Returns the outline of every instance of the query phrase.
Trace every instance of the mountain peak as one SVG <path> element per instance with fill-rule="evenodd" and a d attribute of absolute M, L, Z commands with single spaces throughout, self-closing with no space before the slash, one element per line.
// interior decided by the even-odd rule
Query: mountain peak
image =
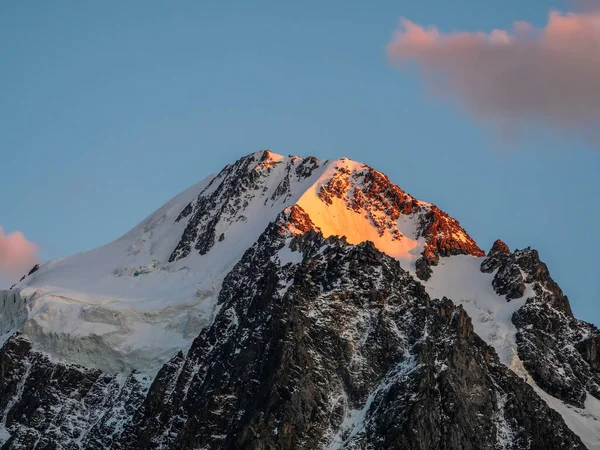
<path fill-rule="evenodd" d="M 225 274 L 230 271 L 266 228 L 282 213 L 286 216 L 288 231 L 295 234 L 313 231 L 322 234 L 325 238 L 337 236 L 354 245 L 369 241 L 379 250 L 400 261 L 407 269 L 427 280 L 439 258 L 457 254 L 484 256 L 481 250 L 456 221 L 433 205 L 416 199 L 391 182 L 386 175 L 365 164 L 348 159 L 320 160 L 314 157 L 282 156 L 267 149 L 244 156 L 175 198 L 117 241 L 89 252 L 43 264 L 36 273 L 24 279 L 17 287 L 25 297 L 34 297 L 37 303 L 45 305 L 41 313 L 26 320 L 26 331 L 37 346 L 61 358 L 70 358 L 81 364 L 112 370 L 131 366 L 141 371 L 153 370 L 176 351 L 189 345 L 190 340 L 214 316 L 219 286 Z M 65 348 L 55 348 L 52 339 L 58 329 L 77 345 L 88 336 L 93 328 L 104 349 L 91 359 L 86 351 L 74 356 Z M 145 336 L 152 325 L 160 324 L 166 331 L 149 349 Z M 102 329 L 93 324 L 108 311 L 118 311 L 112 320 L 102 318 L 106 325 Z M 96 309 L 92 315 L 80 313 L 82 301 Z M 74 316 L 72 326 L 62 325 L 69 316 Z"/>
<path fill-rule="evenodd" d="M 0 387 L 5 407 L 0 409 L 0 443 L 7 448 L 52 448 L 58 445 L 71 448 L 410 448 L 486 448 L 600 448 L 600 330 L 573 317 L 568 301 L 535 250 L 514 250 L 497 240 L 487 257 L 457 221 L 431 203 L 417 200 L 371 166 L 345 158 L 323 161 L 313 157 L 284 156 L 263 150 L 247 155 L 174 198 L 118 240 L 94 250 L 40 265 L 10 291 L 1 291 L 0 328 Z"/>
<path fill-rule="evenodd" d="M 509 248 L 507 244 L 506 244 L 501 240 L 499 239 L 494 242 L 492 247 L 488 253 L 487 256 L 492 256 L 505 254 L 509 254 L 511 253 Z"/>
<path fill-rule="evenodd" d="M 481 250 L 456 221 L 430 203 L 417 200 L 391 182 L 386 175 L 362 163 L 345 158 L 331 161 L 321 161 L 313 157 L 303 158 L 292 156 L 286 157 L 264 150 L 249 155 L 226 167 L 194 201 L 187 205 L 176 221 L 187 219 L 188 225 L 178 245 L 170 257 L 171 262 L 188 256 L 194 249 L 204 256 L 215 244 L 216 237 L 223 235 L 226 240 L 227 231 L 221 231 L 239 220 L 245 221 L 259 210 L 281 208 L 294 203 L 301 206 L 325 236 L 345 236 L 349 242 L 355 244 L 370 240 L 382 251 L 400 259 L 415 261 L 422 256 L 427 266 L 436 264 L 440 255 L 462 254 L 483 255 Z"/>

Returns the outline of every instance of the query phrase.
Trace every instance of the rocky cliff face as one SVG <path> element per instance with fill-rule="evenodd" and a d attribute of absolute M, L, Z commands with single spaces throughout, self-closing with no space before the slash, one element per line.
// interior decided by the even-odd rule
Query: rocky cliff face
<path fill-rule="evenodd" d="M 33 351 L 30 343 L 17 333 L 5 343 L 0 352 L 0 422 L 5 430 L 11 430 L 2 448 L 6 449 L 109 448 L 118 437 L 132 415 L 140 406 L 149 384 L 148 378 L 135 373 L 125 376 L 103 373 L 97 370 L 58 363 L 49 359 L 46 355 Z"/>
<path fill-rule="evenodd" d="M 493 285 L 495 290 L 510 300 L 522 297 L 525 290 L 525 283 L 532 283 L 535 290 L 535 296 L 527 299 L 526 304 L 515 313 L 512 320 L 518 330 L 517 336 L 518 352 L 525 367 L 537 384 L 550 394 L 574 406 L 583 407 L 587 396 L 591 395 L 600 400 L 600 350 L 599 346 L 600 332 L 594 325 L 578 320 L 573 316 L 568 299 L 550 276 L 547 266 L 539 258 L 538 252 L 529 248 L 511 253 L 506 245 L 497 241 L 489 256 L 482 264 L 482 271 L 490 272 L 496 270 Z"/>
<path fill-rule="evenodd" d="M 286 226 L 284 215 L 252 247 L 225 281 L 220 298 L 221 311 L 214 325 L 199 336 L 186 356 L 179 355 L 162 369 L 124 436 L 125 448 L 239 448 L 256 449 L 279 448 L 417 448 L 422 449 L 455 448 L 584 448 L 581 442 L 525 382 L 499 363 L 494 351 L 474 333 L 468 315 L 448 299 L 431 300 L 420 285 L 398 263 L 368 243 L 352 246 L 339 239 L 324 239 L 317 231 L 293 236 L 286 230 L 299 227 L 293 223 Z M 295 263 L 278 264 L 278 254 L 289 249 L 300 254 Z"/>
<path fill-rule="evenodd" d="M 114 373 L 60 359 L 15 330 L 28 321 L 41 294 L 22 298 L 22 305 L 2 312 L 7 318 L 0 355 L 0 438 L 4 449 L 136 449 L 569 449 L 600 448 L 594 399 L 600 399 L 600 333 L 596 327 L 574 318 L 567 300 L 534 249 L 513 251 L 499 240 L 486 256 L 455 220 L 431 204 L 415 200 L 374 169 L 346 160 L 324 162 L 311 158 L 283 158 L 264 151 L 241 159 L 214 177 L 176 211 L 172 222 L 177 234 L 156 265 L 179 273 L 194 261 L 217 261 L 229 242 L 243 242 L 233 234 L 237 226 L 253 234 L 250 224 L 263 223 L 255 217 L 282 206 L 220 280 L 212 318 L 189 345 L 174 355 L 157 372 L 128 370 Z M 435 266 L 451 267 L 460 258 L 472 258 L 494 296 L 493 301 L 517 306 L 511 318 L 517 355 L 508 363 L 498 358 L 495 348 L 499 339 L 476 333 L 472 321 L 500 320 L 493 316 L 469 317 L 467 298 L 427 294 L 440 275 Z M 31 277 L 50 277 L 51 268 L 42 266 Z M 144 224 L 144 239 L 152 239 L 147 230 L 157 230 L 151 219 Z"/>

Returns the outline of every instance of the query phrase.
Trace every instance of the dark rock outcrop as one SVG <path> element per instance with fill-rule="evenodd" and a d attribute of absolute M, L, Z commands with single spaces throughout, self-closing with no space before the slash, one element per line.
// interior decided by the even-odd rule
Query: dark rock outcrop
<path fill-rule="evenodd" d="M 39 264 L 35 264 L 30 270 L 27 274 L 23 275 L 19 282 L 23 281 L 26 277 L 31 275 L 37 271 L 39 270 L 40 266 Z"/>
<path fill-rule="evenodd" d="M 578 320 L 573 316 L 568 299 L 550 275 L 547 267 L 539 258 L 538 251 L 529 248 L 511 253 L 504 251 L 492 251 L 481 266 L 481 271 L 490 273 L 497 270 L 493 280 L 493 286 L 497 293 L 511 299 L 522 298 L 527 284 L 532 286 L 534 293 L 527 300 L 524 306 L 514 313 L 512 320 L 518 331 L 517 336 L 518 353 L 525 367 L 539 386 L 550 394 L 574 406 L 583 407 L 585 399 L 588 393 L 600 399 L 600 355 L 598 345 L 600 341 L 600 332 L 594 325 Z"/>
<path fill-rule="evenodd" d="M 58 448 L 75 449 L 83 448 L 90 449 L 119 448 L 120 433 L 144 398 L 147 385 L 142 376 L 132 374 L 124 380 L 119 380 L 117 376 L 104 374 L 100 371 L 54 362 L 41 353 L 33 351 L 29 342 L 17 334 L 11 337 L 0 350 L 0 424 L 11 432 L 10 438 L 1 449 L 31 448 L 42 449 L 54 449 Z"/>
<path fill-rule="evenodd" d="M 266 191 L 266 183 L 273 167 L 281 163 L 272 159 L 272 152 L 265 150 L 242 158 L 232 165 L 227 165 L 208 185 L 195 200 L 186 206 L 177 218 L 177 222 L 187 219 L 187 225 L 176 247 L 169 258 L 170 263 L 188 256 L 194 249 L 203 255 L 209 252 L 215 244 L 217 225 L 226 226 L 245 218 L 243 214 L 252 199 Z M 298 165 L 290 164 L 286 166 L 286 174 L 270 198 L 265 198 L 264 202 L 285 201 L 291 195 L 290 188 L 292 176 L 298 180 L 310 177 L 314 169 L 319 166 L 316 158 L 310 157 L 303 160 L 297 159 Z"/>

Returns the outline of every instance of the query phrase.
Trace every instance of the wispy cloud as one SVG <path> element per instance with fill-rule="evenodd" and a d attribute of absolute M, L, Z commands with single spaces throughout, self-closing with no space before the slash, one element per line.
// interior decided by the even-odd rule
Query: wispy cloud
<path fill-rule="evenodd" d="M 390 59 L 401 66 L 410 61 L 416 62 L 436 95 L 457 98 L 474 117 L 492 122 L 504 129 L 521 129 L 535 124 L 593 140 L 595 144 L 600 144 L 600 10 L 587 8 L 581 12 L 564 14 L 554 11 L 549 13 L 547 25 L 541 29 L 525 22 L 515 22 L 512 31 L 496 30 L 489 33 L 479 32 L 463 32 L 443 33 L 434 27 L 426 28 L 401 18 L 400 25 L 387 49 Z"/>
<path fill-rule="evenodd" d="M 38 249 L 36 245 L 26 239 L 23 233 L 17 231 L 6 235 L 0 225 L 0 284 L 13 283 L 30 270 L 33 265 L 38 261 Z"/>

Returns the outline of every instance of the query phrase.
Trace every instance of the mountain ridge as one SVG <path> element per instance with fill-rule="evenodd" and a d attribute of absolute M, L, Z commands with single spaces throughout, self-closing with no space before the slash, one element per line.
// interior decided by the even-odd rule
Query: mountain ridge
<path fill-rule="evenodd" d="M 48 262 L 14 287 L 39 306 L 40 310 L 24 324 L 24 332 L 37 347 L 64 360 L 109 371 L 134 369 L 153 372 L 180 350 L 185 350 L 200 330 L 214 319 L 216 297 L 222 279 L 271 221 L 287 206 L 301 205 L 324 235 L 344 235 L 349 242 L 357 244 L 370 239 L 381 250 L 416 266 L 418 275 L 426 279 L 441 255 L 458 254 L 484 255 L 481 250 L 456 221 L 433 205 L 415 199 L 392 183 L 386 176 L 368 166 L 345 158 L 321 161 L 313 157 L 280 156 L 266 150 L 247 155 L 179 195 L 116 241 L 88 252 Z M 82 339 L 89 340 L 91 332 L 98 335 L 94 357 L 85 359 L 84 347 L 79 353 L 83 357 L 72 361 L 71 347 L 81 347 Z M 154 324 L 162 324 L 164 338 L 153 347 L 147 347 Z M 59 343 L 53 337 L 58 333 L 63 333 Z"/>
<path fill-rule="evenodd" d="M 473 448 L 600 448 L 600 333 L 596 327 L 574 318 L 569 303 L 534 249 L 511 250 L 499 240 L 486 255 L 455 220 L 432 204 L 415 199 L 373 168 L 347 159 L 321 161 L 260 151 L 248 155 L 180 194 L 119 239 L 96 250 L 43 264 L 14 287 L 15 305 L 1 310 L 3 342 L 0 358 L 0 434 L 6 448 L 53 448 L 55 441 L 68 448 L 372 448 Z M 56 378 L 66 376 L 73 381 L 61 387 Z"/>

